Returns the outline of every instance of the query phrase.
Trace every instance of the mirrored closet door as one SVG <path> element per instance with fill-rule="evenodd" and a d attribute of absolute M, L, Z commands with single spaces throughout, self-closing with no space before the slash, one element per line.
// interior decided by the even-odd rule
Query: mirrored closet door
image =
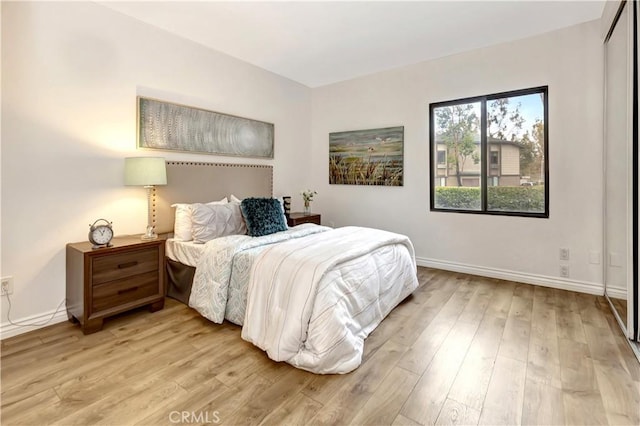
<path fill-rule="evenodd" d="M 619 3 L 605 42 L 605 125 L 604 168 L 605 172 L 604 275 L 606 295 L 625 334 L 632 340 L 637 340 L 638 319 L 637 262 L 638 245 L 637 230 L 638 217 L 637 206 L 638 199 L 637 176 L 637 115 L 637 60 L 636 31 L 637 23 L 635 18 L 637 3 L 629 1 L 624 1 Z"/>

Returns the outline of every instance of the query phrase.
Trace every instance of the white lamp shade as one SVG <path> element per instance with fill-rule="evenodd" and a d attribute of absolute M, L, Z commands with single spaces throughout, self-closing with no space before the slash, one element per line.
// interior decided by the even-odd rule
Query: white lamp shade
<path fill-rule="evenodd" d="M 166 168 L 165 159 L 160 157 L 131 157 L 125 159 L 124 184 L 130 186 L 142 186 L 167 185 Z"/>

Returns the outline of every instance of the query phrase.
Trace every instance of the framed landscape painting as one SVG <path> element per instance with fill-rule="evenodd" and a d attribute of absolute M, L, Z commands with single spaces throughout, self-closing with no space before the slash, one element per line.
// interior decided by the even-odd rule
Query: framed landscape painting
<path fill-rule="evenodd" d="M 138 147 L 143 148 L 246 157 L 274 158 L 274 124 L 235 116 L 138 96 Z"/>
<path fill-rule="evenodd" d="M 403 160 L 404 126 L 393 127 L 376 129 L 339 132 L 329 134 L 329 184 L 403 186 Z"/>

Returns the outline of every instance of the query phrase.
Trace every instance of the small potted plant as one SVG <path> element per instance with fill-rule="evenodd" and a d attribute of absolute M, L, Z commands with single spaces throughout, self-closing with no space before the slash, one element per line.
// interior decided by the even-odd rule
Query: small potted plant
<path fill-rule="evenodd" d="M 309 215 L 311 214 L 311 210 L 310 205 L 313 198 L 317 193 L 318 192 L 308 189 L 301 192 L 301 193 L 304 203 L 304 213 L 305 215 Z"/>

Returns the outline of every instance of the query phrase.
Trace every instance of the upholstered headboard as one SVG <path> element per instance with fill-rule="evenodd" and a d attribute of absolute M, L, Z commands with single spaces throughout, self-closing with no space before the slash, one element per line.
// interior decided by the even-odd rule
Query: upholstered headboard
<path fill-rule="evenodd" d="M 163 233 L 172 232 L 174 223 L 174 209 L 170 206 L 175 203 L 186 203 L 209 202 L 234 195 L 241 199 L 247 197 L 255 196 L 262 197 L 271 197 L 273 192 L 273 167 L 268 165 L 256 165 L 167 161 L 167 185 L 155 187 L 154 217 L 157 233 Z"/>

